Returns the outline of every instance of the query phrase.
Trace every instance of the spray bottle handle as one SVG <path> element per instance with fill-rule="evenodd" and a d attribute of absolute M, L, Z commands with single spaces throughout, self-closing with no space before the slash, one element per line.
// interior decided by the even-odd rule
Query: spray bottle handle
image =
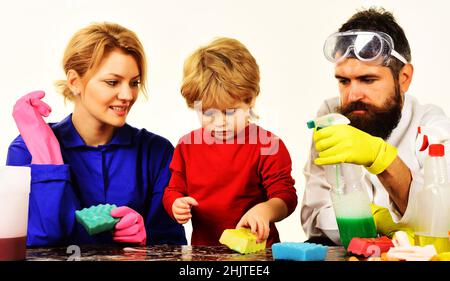
<path fill-rule="evenodd" d="M 422 141 L 419 151 L 423 151 L 428 148 L 430 144 L 442 144 L 446 145 L 450 139 L 450 135 L 446 129 L 438 127 L 426 126 L 419 126 L 417 130 L 418 135 L 422 135 Z"/>
<path fill-rule="evenodd" d="M 343 124 L 350 124 L 350 120 L 348 118 L 341 114 L 337 113 L 331 113 L 316 118 L 316 119 L 308 121 L 306 126 L 310 129 L 317 127 L 316 130 L 320 130 L 322 128 L 327 127 L 332 125 Z"/>
<path fill-rule="evenodd" d="M 426 150 L 429 145 L 429 143 L 428 136 L 424 134 L 423 136 L 422 143 L 421 147 L 420 147 L 419 151 L 423 151 Z M 421 130 L 422 132 L 420 125 L 417 129 L 417 133 L 420 134 L 421 134 Z"/>

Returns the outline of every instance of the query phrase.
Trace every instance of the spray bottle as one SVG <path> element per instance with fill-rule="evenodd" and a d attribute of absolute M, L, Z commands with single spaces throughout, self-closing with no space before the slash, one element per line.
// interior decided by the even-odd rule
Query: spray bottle
<path fill-rule="evenodd" d="M 448 232 L 450 229 L 450 183 L 448 177 L 448 171 L 447 162 L 445 159 L 445 149 L 444 145 L 450 138 L 448 133 L 440 131 L 432 127 L 418 127 L 418 135 L 422 137 L 422 143 L 419 151 L 425 151 L 428 147 L 428 154 L 424 162 L 424 186 L 417 194 L 415 201 L 415 208 L 416 212 L 414 220 L 415 232 L 415 244 L 422 246 L 432 244 L 434 245 L 438 253 L 450 251 L 450 242 L 448 238 Z"/>
<path fill-rule="evenodd" d="M 342 164 L 328 165 L 325 166 L 325 173 L 327 180 L 332 186 L 330 193 L 338 227 L 341 241 L 346 249 L 350 241 L 353 237 L 366 238 L 375 238 L 377 235 L 376 228 L 370 205 L 370 200 L 366 189 L 363 184 L 364 171 L 362 166 L 348 163 L 340 163 Z M 349 124 L 350 120 L 341 114 L 333 113 L 318 118 L 307 123 L 309 129 L 316 127 L 318 130 L 324 127 L 340 124 Z"/>

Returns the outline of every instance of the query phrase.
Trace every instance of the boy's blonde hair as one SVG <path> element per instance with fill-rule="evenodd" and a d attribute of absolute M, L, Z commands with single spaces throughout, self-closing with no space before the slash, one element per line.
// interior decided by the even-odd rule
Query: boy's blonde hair
<path fill-rule="evenodd" d="M 105 23 L 94 23 L 80 30 L 73 35 L 66 48 L 63 58 L 63 68 L 66 74 L 71 69 L 75 70 L 82 79 L 89 79 L 97 69 L 104 57 L 114 50 L 119 50 L 126 54 L 131 55 L 135 59 L 139 69 L 140 79 L 140 90 L 146 95 L 146 88 L 145 84 L 147 71 L 146 59 L 143 47 L 136 34 L 132 31 L 120 25 L 113 23 L 103 22 Z M 55 84 L 59 92 L 63 95 L 65 100 L 73 100 L 74 96 L 71 92 L 67 85 L 66 80 L 58 80 Z"/>
<path fill-rule="evenodd" d="M 207 45 L 199 48 L 187 58 L 184 64 L 183 83 L 182 81 L 181 92 L 187 104 L 190 108 L 194 108 L 196 102 L 201 100 L 203 109 L 215 108 L 222 110 L 233 107 L 238 102 L 243 102 L 250 105 L 258 95 L 260 90 L 259 84 L 260 80 L 259 68 L 254 58 L 244 45 L 237 40 L 229 38 L 218 38 Z"/>

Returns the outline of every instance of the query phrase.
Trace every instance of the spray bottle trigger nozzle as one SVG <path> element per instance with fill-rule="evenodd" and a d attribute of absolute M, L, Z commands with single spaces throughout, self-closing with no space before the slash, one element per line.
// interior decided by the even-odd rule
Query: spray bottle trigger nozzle
<path fill-rule="evenodd" d="M 429 143 L 427 135 L 423 135 L 423 139 L 421 149 L 420 147 L 419 151 L 423 151 L 426 150 L 429 145 Z"/>
<path fill-rule="evenodd" d="M 308 129 L 313 129 L 315 126 L 315 121 L 313 120 L 311 120 L 307 122 L 307 125 Z"/>

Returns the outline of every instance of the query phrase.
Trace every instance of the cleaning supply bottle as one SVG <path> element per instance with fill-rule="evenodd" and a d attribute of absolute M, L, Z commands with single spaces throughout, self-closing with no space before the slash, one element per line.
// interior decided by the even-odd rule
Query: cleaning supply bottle
<path fill-rule="evenodd" d="M 363 182 L 364 175 L 363 166 L 346 163 L 340 163 L 340 179 L 337 180 L 340 186 L 333 186 L 331 190 L 331 196 L 333 207 L 336 217 L 341 241 L 344 247 L 347 248 L 352 238 L 374 238 L 378 235 L 373 215 L 371 211 L 370 200 Z"/>
<path fill-rule="evenodd" d="M 450 229 L 450 185 L 447 170 L 447 162 L 445 159 L 445 150 L 443 144 L 432 144 L 428 146 L 428 155 L 424 163 L 424 187 L 417 194 L 415 204 L 415 208 L 417 211 L 415 219 L 415 240 L 416 244 L 422 246 L 430 244 L 434 245 L 438 253 L 450 251 L 450 242 L 448 238 L 448 232 Z"/>
<path fill-rule="evenodd" d="M 316 130 L 330 126 L 334 125 L 343 124 L 349 124 L 350 120 L 342 114 L 335 113 L 331 113 L 326 115 L 318 117 L 315 119 L 307 122 L 307 127 L 310 129 L 316 128 Z M 337 165 L 325 165 L 325 176 L 330 184 L 335 187 L 340 188 L 341 172 L 340 171 L 341 167 L 338 163 Z"/>
<path fill-rule="evenodd" d="M 375 222 L 371 211 L 370 200 L 363 182 L 364 174 L 363 166 L 347 163 L 342 163 L 333 165 L 325 165 L 325 175 L 331 186 L 330 194 L 342 244 L 347 249 L 351 239 L 355 237 L 364 238 L 375 238 L 377 235 Z M 340 124 L 349 124 L 350 122 L 344 115 L 333 113 L 318 118 L 307 123 L 309 128 L 316 127 L 318 130 L 324 127 Z"/>

